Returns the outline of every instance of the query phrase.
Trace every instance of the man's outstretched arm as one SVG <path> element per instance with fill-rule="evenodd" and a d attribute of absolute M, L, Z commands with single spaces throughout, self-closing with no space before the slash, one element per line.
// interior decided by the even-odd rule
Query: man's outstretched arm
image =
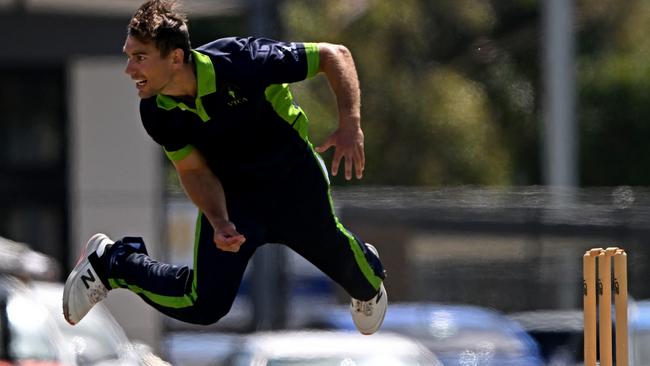
<path fill-rule="evenodd" d="M 358 77 L 351 53 L 345 46 L 326 43 L 318 43 L 320 59 L 319 69 L 326 77 L 336 97 L 339 119 L 339 126 L 320 146 L 316 147 L 316 152 L 324 152 L 331 147 L 335 147 L 331 170 L 333 176 L 337 175 L 341 160 L 345 161 L 344 171 L 346 180 L 352 179 L 352 168 L 358 180 L 362 178 L 365 164 L 364 137 L 361 127 L 360 92 Z"/>

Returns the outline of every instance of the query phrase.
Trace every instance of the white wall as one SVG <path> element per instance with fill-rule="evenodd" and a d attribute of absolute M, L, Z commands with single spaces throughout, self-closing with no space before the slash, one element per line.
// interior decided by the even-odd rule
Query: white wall
<path fill-rule="evenodd" d="M 147 135 L 140 122 L 138 107 L 139 100 L 133 83 L 124 72 L 125 59 L 117 57 L 103 58 L 79 58 L 69 64 L 68 77 L 70 169 L 71 249 L 74 253 L 68 262 L 73 265 L 80 248 L 90 236 L 97 232 L 104 232 L 115 240 L 127 235 L 144 237 L 149 253 L 157 259 L 162 255 L 163 225 L 164 215 L 162 197 L 163 182 L 162 175 L 161 150 Z M 125 290 L 117 290 L 111 292 L 106 302 L 113 314 L 126 331 L 130 338 L 143 341 L 158 349 L 161 331 L 161 316 L 135 295 Z"/>

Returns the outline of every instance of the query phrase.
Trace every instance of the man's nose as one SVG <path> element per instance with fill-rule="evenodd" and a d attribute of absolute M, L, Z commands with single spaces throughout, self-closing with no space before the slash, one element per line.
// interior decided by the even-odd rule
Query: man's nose
<path fill-rule="evenodd" d="M 126 64 L 125 70 L 124 71 L 127 75 L 131 76 L 133 73 L 133 66 L 131 61 L 129 59 Z"/>

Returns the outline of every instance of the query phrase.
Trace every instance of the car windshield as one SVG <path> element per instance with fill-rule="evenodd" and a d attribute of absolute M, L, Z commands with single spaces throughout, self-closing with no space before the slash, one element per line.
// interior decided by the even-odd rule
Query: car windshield
<path fill-rule="evenodd" d="M 489 330 L 463 329 L 451 334 L 443 336 L 439 334 L 436 336 L 429 335 L 428 338 L 421 338 L 422 343 L 435 352 L 449 352 L 468 351 L 466 350 L 485 352 L 516 355 L 524 353 L 524 346 L 521 341 L 513 336 L 494 330 Z"/>
<path fill-rule="evenodd" d="M 478 326 L 460 326 L 451 316 L 444 316 L 444 312 L 438 312 L 430 321 L 421 323 L 415 326 L 408 326 L 398 323 L 385 323 L 381 330 L 401 333 L 420 340 L 424 345 L 435 353 L 462 352 L 467 351 L 484 353 L 485 352 L 514 355 L 519 355 L 525 352 L 525 345 L 519 337 L 508 329 L 487 326 L 487 322 Z"/>
<path fill-rule="evenodd" d="M 58 360 L 58 355 L 57 350 L 48 337 L 48 332 L 42 330 L 48 327 L 47 321 L 48 315 L 44 309 L 37 306 L 27 299 L 21 296 L 16 296 L 11 298 L 7 305 L 7 316 L 11 332 L 10 351 L 13 357 L 19 360 Z"/>

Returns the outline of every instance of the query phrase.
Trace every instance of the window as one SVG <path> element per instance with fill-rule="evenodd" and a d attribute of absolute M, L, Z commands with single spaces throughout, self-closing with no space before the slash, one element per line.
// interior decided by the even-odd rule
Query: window
<path fill-rule="evenodd" d="M 31 69 L 0 68 L 0 181 L 0 236 L 26 243 L 34 249 L 54 257 L 63 263 L 65 249 L 64 244 L 67 233 L 66 144 L 66 134 L 63 68 Z"/>

